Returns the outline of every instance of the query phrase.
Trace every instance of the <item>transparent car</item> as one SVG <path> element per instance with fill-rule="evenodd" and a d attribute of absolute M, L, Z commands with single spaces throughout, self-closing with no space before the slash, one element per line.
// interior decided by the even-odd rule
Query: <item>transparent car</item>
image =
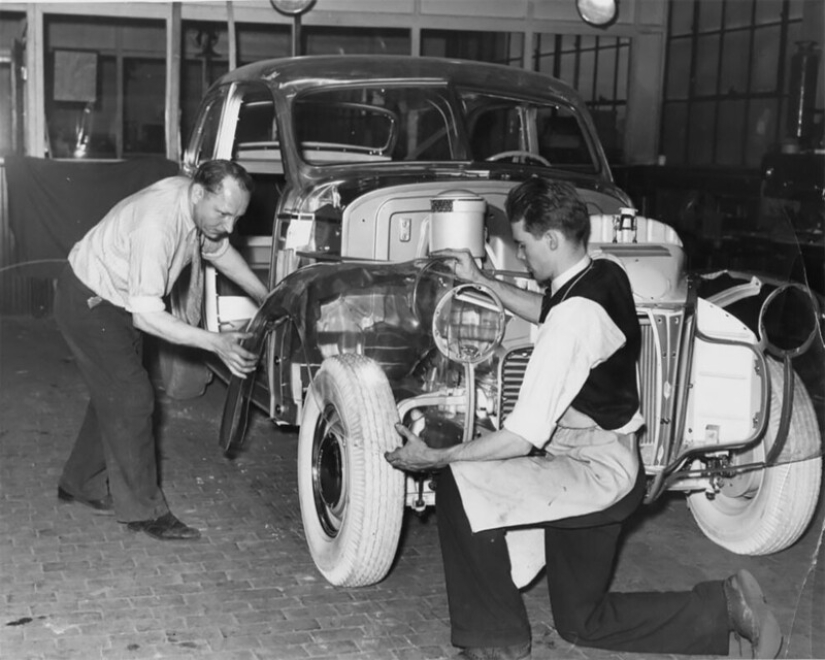
<path fill-rule="evenodd" d="M 277 425 L 297 429 L 299 497 L 307 544 L 319 571 L 334 585 L 361 586 L 379 582 L 391 568 L 397 550 L 405 507 L 421 512 L 437 503 L 430 474 L 402 474 L 382 457 L 401 442 L 393 424 L 401 420 L 433 446 L 472 441 L 480 434 L 500 427 L 515 402 L 537 328 L 507 313 L 490 289 L 456 282 L 450 263 L 434 254 L 443 247 L 468 249 L 491 274 L 528 289 L 536 286 L 518 259 L 503 208 L 509 189 L 533 175 L 573 182 L 592 215 L 591 255 L 620 262 L 630 277 L 644 340 L 638 373 L 644 428 L 639 437 L 651 503 L 667 491 L 683 491 L 699 528 L 713 541 L 740 554 L 769 554 L 788 547 L 802 535 L 813 515 L 822 481 L 821 438 L 813 402 L 790 360 L 810 350 L 821 360 L 822 342 L 817 298 L 804 283 L 737 272 L 688 274 L 682 242 L 671 226 L 640 215 L 613 179 L 588 111 L 574 91 L 554 78 L 504 66 L 426 58 L 347 56 L 272 60 L 239 68 L 220 79 L 206 95 L 183 165 L 190 172 L 206 158 L 231 158 L 246 167 L 258 185 L 235 243 L 271 291 L 260 309 L 213 270 L 208 273 L 204 324 L 214 331 L 248 328 L 254 335 L 246 344 L 262 357 L 255 378 L 233 379 L 217 364 L 211 367 L 229 383 L 219 439 L 228 456 L 242 451 L 250 404 L 259 407 Z"/>

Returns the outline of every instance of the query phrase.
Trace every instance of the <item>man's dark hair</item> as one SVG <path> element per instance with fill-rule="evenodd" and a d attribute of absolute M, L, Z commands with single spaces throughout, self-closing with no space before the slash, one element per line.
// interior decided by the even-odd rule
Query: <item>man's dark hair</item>
<path fill-rule="evenodd" d="M 243 189 L 250 193 L 254 192 L 254 181 L 247 171 L 237 163 L 227 160 L 217 159 L 204 162 L 199 166 L 194 175 L 193 182 L 201 185 L 208 191 L 214 194 L 221 190 L 224 180 L 228 177 L 233 178 L 239 185 Z"/>
<path fill-rule="evenodd" d="M 562 232 L 567 239 L 586 246 L 589 239 L 591 227 L 589 214 L 586 206 L 579 196 L 574 186 L 568 182 L 551 180 L 538 177 L 533 177 L 512 189 L 508 195 L 505 205 L 505 210 L 511 223 L 515 223 L 523 219 L 526 231 L 537 237 L 552 229 Z"/>

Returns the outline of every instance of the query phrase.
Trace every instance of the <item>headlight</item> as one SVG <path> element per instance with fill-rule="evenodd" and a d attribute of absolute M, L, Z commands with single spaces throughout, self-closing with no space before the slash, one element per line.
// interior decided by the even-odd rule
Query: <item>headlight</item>
<path fill-rule="evenodd" d="M 437 347 L 448 359 L 467 364 L 476 364 L 487 360 L 502 340 L 506 323 L 506 318 L 503 306 L 497 295 L 489 288 L 481 285 L 463 284 L 448 291 L 437 304 L 432 323 L 433 336 Z"/>

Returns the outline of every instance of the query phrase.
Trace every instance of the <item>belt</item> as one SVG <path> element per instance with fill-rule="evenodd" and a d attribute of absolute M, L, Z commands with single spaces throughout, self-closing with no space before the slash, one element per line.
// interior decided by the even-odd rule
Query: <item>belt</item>
<path fill-rule="evenodd" d="M 66 269 L 70 284 L 79 291 L 86 300 L 87 305 L 91 310 L 102 303 L 107 303 L 113 307 L 126 313 L 128 313 L 125 309 L 99 296 L 94 290 L 89 287 L 79 278 L 70 264 L 67 264 Z"/>
<path fill-rule="evenodd" d="M 601 428 L 591 417 L 571 407 L 569 407 L 559 420 L 557 426 L 562 429 L 579 430 L 583 430 L 595 428 Z M 632 432 L 628 433 L 621 433 L 614 431 L 607 431 L 615 434 L 620 443 L 626 448 L 632 451 L 636 450 L 636 433 Z"/>

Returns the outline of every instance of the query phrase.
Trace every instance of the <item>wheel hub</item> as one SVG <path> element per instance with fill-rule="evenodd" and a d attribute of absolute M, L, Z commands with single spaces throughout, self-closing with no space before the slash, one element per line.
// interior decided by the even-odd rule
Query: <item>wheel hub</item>
<path fill-rule="evenodd" d="M 327 406 L 319 420 L 313 440 L 312 483 L 315 506 L 319 521 L 325 533 L 331 537 L 336 537 L 341 528 L 346 507 L 347 491 L 345 461 L 346 434 L 343 428 L 340 416 L 333 406 Z"/>

